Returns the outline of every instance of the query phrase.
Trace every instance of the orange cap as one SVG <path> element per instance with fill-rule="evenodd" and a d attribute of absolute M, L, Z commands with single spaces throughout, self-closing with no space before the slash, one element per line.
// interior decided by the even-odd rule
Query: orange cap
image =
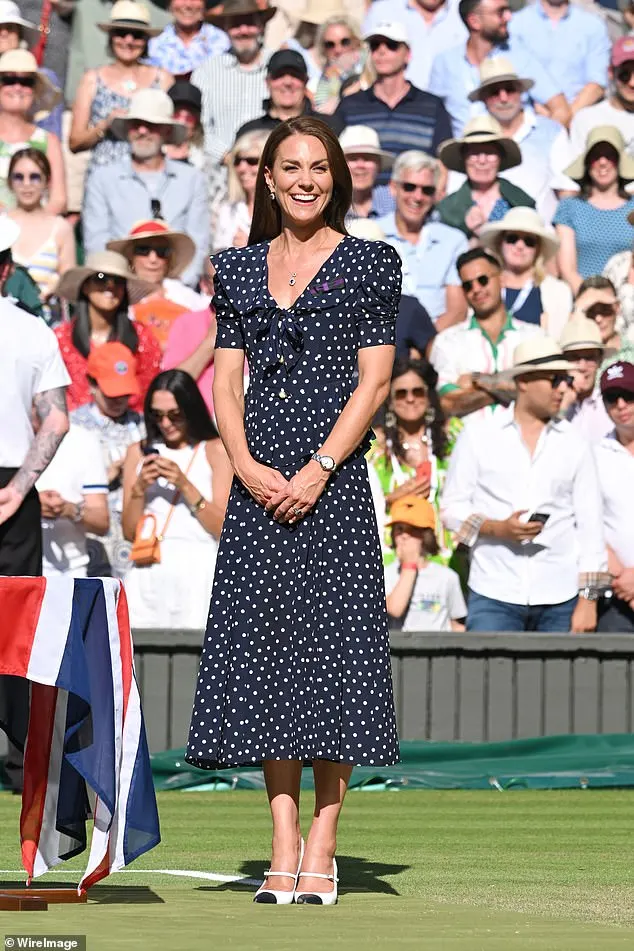
<path fill-rule="evenodd" d="M 390 510 L 390 518 L 386 523 L 387 527 L 399 523 L 409 525 L 421 529 L 428 528 L 435 529 L 436 525 L 435 512 L 429 500 L 413 495 L 407 495 L 393 503 Z"/>
<path fill-rule="evenodd" d="M 86 370 L 87 375 L 96 380 L 99 387 L 106 397 L 115 398 L 125 396 L 131 396 L 140 394 L 140 389 L 136 373 L 136 359 L 133 353 L 124 345 L 116 341 L 112 341 L 91 349 L 88 358 Z"/>

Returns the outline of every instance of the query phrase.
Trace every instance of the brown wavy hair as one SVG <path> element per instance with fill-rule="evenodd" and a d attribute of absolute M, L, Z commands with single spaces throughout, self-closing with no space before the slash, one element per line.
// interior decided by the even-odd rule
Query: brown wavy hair
<path fill-rule="evenodd" d="M 314 136 L 322 143 L 326 151 L 333 180 L 333 194 L 324 212 L 325 224 L 343 235 L 347 235 L 344 220 L 352 201 L 352 180 L 346 160 L 338 140 L 334 133 L 322 120 L 309 116 L 301 116 L 283 122 L 272 131 L 264 147 L 257 174 L 252 223 L 248 241 L 249 245 L 274 238 L 281 233 L 281 214 L 278 202 L 271 200 L 265 177 L 265 169 L 272 169 L 279 146 L 287 138 L 292 135 Z"/>

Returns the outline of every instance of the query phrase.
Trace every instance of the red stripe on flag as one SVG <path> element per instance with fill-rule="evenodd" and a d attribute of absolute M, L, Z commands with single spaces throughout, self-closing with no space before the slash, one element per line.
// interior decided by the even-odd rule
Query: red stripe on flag
<path fill-rule="evenodd" d="M 120 653 L 122 672 L 123 694 L 123 722 L 125 722 L 132 681 L 133 664 L 131 636 L 127 600 L 124 587 L 120 584 L 117 606 L 117 620 L 119 635 Z"/>
<path fill-rule="evenodd" d="M 24 786 L 20 824 L 23 864 L 30 882 L 39 845 L 45 804 L 58 688 L 52 686 L 33 683 L 31 689 L 31 698 L 29 722 L 29 736 L 33 737 L 34 743 L 27 742 L 24 760 Z"/>
<path fill-rule="evenodd" d="M 109 836 L 108 846 L 108 850 L 99 865 L 88 878 L 83 881 L 78 888 L 78 893 L 82 894 L 96 883 L 109 875 L 111 862 L 110 855 L 110 844 L 111 840 Z"/>
<path fill-rule="evenodd" d="M 0 603 L 2 610 L 2 626 L 0 630 L 0 673 L 22 677 L 26 677 L 34 638 L 46 589 L 46 578 L 30 578 L 0 577 Z"/>

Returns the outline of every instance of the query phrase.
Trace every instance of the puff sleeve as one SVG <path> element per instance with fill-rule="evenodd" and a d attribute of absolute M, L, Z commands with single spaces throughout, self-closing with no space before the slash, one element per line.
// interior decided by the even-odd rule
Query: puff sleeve
<path fill-rule="evenodd" d="M 382 345 L 395 345 L 395 332 L 401 294 L 402 270 L 401 257 L 394 248 L 384 242 L 376 242 L 377 253 L 373 257 L 370 271 L 360 287 L 355 307 L 355 316 L 359 349 Z"/>
<path fill-rule="evenodd" d="M 217 333 L 215 347 L 223 349 L 245 349 L 245 343 L 240 314 L 236 310 L 227 295 L 220 276 L 216 270 L 214 277 L 214 295 L 212 301 L 212 305 L 215 309 L 217 325 Z"/>

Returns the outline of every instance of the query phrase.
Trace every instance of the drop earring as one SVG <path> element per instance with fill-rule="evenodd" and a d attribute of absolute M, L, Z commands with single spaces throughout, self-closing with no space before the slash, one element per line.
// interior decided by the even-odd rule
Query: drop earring
<path fill-rule="evenodd" d="M 275 192 L 273 189 L 270 189 L 270 197 L 271 201 L 275 201 L 276 197 Z"/>

